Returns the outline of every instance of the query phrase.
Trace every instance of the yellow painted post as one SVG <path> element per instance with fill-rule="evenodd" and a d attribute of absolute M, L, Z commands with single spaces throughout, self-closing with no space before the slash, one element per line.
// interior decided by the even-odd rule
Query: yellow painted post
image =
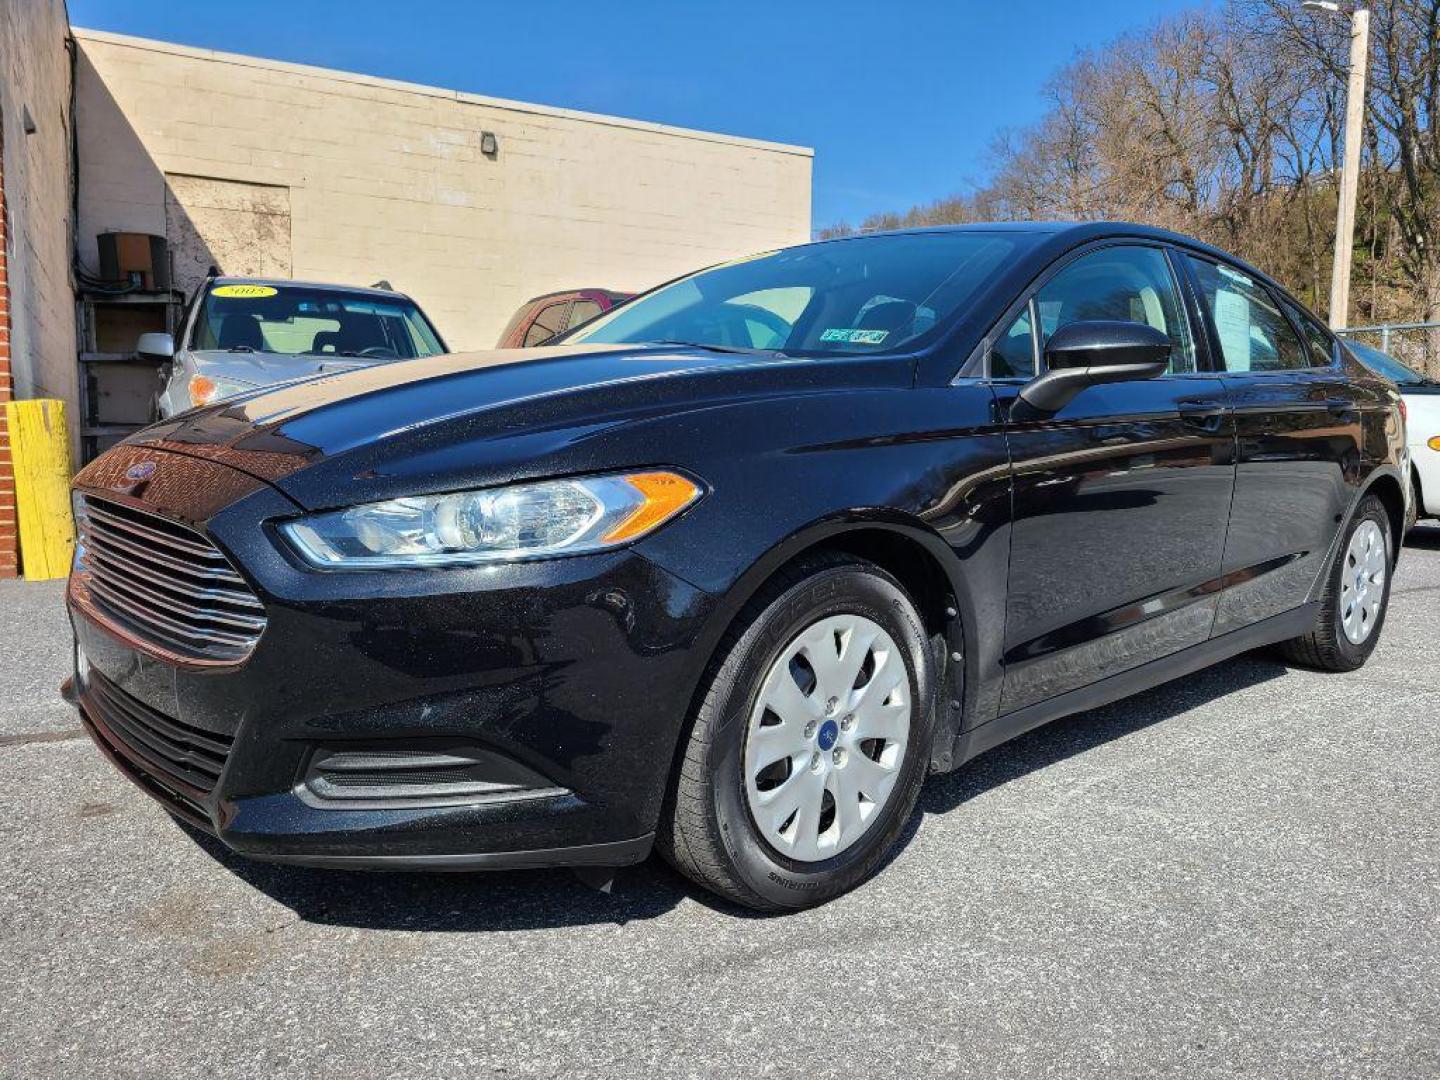
<path fill-rule="evenodd" d="M 25 578 L 33 580 L 60 578 L 68 575 L 75 540 L 69 492 L 70 471 L 69 444 L 64 405 L 60 400 L 38 399 L 5 403 L 15 478 L 21 569 Z"/>

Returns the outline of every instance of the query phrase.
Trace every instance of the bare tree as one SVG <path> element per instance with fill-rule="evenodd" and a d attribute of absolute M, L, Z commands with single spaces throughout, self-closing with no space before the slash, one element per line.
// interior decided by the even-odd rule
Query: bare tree
<path fill-rule="evenodd" d="M 992 182 L 979 190 L 863 221 L 863 229 L 995 218 L 1138 219 L 1190 233 L 1236 251 L 1285 280 L 1316 308 L 1323 308 L 1331 254 L 1348 48 L 1345 20 L 1310 14 L 1292 0 L 1229 0 L 1222 9 L 1181 13 L 1078 56 L 1046 85 L 1049 107 L 1037 124 L 996 137 Z M 1440 103 L 1440 0 L 1374 0 L 1372 61 L 1356 269 L 1360 309 L 1373 321 L 1440 320 L 1440 141 L 1433 126 Z M 1439 334 L 1431 350 L 1432 370 L 1440 374 Z"/>

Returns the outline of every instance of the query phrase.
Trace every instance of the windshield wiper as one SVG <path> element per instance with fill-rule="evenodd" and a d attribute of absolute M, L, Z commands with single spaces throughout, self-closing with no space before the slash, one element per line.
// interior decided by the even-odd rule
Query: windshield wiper
<path fill-rule="evenodd" d="M 644 342 L 644 344 L 674 346 L 693 348 L 716 352 L 746 355 L 770 355 L 785 358 L 786 354 L 778 350 L 741 347 L 670 339 L 660 339 Z"/>
<path fill-rule="evenodd" d="M 254 353 L 257 351 L 254 347 L 246 345 L 232 345 L 225 351 L 233 353 Z"/>

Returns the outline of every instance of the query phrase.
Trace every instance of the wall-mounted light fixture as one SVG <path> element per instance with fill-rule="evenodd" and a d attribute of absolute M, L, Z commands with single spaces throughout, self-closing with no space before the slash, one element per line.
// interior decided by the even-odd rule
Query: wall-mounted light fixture
<path fill-rule="evenodd" d="M 482 131 L 481 135 L 480 146 L 481 152 L 484 156 L 494 159 L 498 154 L 498 141 L 495 133 L 488 131 Z"/>

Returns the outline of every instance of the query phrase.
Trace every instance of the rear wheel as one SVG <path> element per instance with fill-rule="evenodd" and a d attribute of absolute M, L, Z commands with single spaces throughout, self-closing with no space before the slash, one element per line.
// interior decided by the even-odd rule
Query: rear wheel
<path fill-rule="evenodd" d="M 752 601 L 722 645 L 720 659 L 693 722 L 660 837 L 660 848 L 675 866 L 698 883 L 738 903 L 762 910 L 796 909 L 822 903 L 856 886 L 876 868 L 910 817 L 923 779 L 933 730 L 932 677 L 926 635 L 914 604 L 894 578 L 873 564 L 847 556 L 827 555 L 804 562 L 781 576 Z"/>
<path fill-rule="evenodd" d="M 1308 634 L 1284 643 L 1281 648 L 1290 660 L 1312 667 L 1332 671 L 1351 671 L 1363 665 L 1378 643 L 1388 603 L 1394 546 L 1388 512 L 1378 498 L 1371 494 L 1363 500 L 1349 524 L 1334 565 L 1330 569 L 1314 627 Z"/>

